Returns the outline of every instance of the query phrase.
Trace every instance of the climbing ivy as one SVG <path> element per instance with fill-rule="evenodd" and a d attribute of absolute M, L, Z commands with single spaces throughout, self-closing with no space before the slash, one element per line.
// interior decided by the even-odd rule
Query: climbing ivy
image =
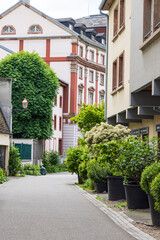
<path fill-rule="evenodd" d="M 53 133 L 52 130 L 52 112 L 53 102 L 58 91 L 59 84 L 56 75 L 53 71 L 36 52 L 31 53 L 22 51 L 21 52 L 15 53 L 11 55 L 7 55 L 0 63 L 0 78 L 9 78 L 13 79 L 12 86 L 12 105 L 15 110 L 13 117 L 13 131 L 14 137 L 23 138 L 31 138 L 46 139 L 51 137 Z M 23 111 L 19 111 L 22 107 L 22 102 L 25 97 L 29 103 L 27 109 Z"/>

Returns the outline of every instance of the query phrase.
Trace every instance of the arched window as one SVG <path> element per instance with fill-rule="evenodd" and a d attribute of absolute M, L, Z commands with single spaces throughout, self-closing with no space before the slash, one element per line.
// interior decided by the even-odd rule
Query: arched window
<path fill-rule="evenodd" d="M 39 25 L 33 25 L 29 27 L 29 29 L 28 33 L 31 34 L 36 34 L 43 33 L 42 27 Z"/>
<path fill-rule="evenodd" d="M 16 34 L 16 31 L 14 27 L 10 25 L 7 25 L 2 28 L 2 33 L 1 31 L 2 35 L 9 34 Z"/>

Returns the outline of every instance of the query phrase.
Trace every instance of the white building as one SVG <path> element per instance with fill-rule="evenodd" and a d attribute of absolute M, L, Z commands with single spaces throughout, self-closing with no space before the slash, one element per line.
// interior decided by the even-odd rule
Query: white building
<path fill-rule="evenodd" d="M 22 50 L 31 52 L 36 51 L 56 73 L 60 82 L 60 86 L 59 93 L 57 97 L 57 103 L 53 110 L 53 121 L 54 135 L 51 140 L 46 140 L 44 150 L 58 150 L 62 155 L 66 149 L 70 146 L 76 145 L 78 137 L 80 134 L 76 125 L 71 122 L 69 118 L 77 114 L 83 102 L 87 104 L 98 104 L 104 98 L 105 90 L 105 47 L 104 43 L 105 37 L 103 34 L 97 36 L 97 41 L 96 38 L 96 33 L 94 29 L 86 29 L 85 24 L 76 24 L 72 18 L 55 20 L 31 6 L 29 1 L 24 1 L 22 0 L 0 15 L 0 57 L 1 59 L 7 55 L 6 48 L 14 52 L 17 52 Z"/>

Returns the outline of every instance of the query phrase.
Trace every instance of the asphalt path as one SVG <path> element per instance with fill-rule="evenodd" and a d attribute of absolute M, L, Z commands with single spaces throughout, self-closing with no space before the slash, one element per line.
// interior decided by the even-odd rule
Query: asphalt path
<path fill-rule="evenodd" d="M 44 176 L 34 177 L 29 176 L 24 178 L 13 178 L 7 183 L 0 185 L 0 240 L 134 240 L 134 238 L 115 224 L 112 220 L 77 191 L 74 189 L 74 184 L 77 180 L 77 176 L 66 173 L 60 174 L 52 174 Z"/>

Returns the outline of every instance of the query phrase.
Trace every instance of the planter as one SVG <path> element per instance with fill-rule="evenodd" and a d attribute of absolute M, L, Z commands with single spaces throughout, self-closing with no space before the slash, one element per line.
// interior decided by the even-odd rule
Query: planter
<path fill-rule="evenodd" d="M 108 179 L 108 199 L 112 201 L 114 201 L 123 199 L 127 198 L 125 196 L 125 193 L 123 183 L 123 179 L 124 181 L 123 177 L 117 176 L 109 176 Z"/>
<path fill-rule="evenodd" d="M 105 182 L 94 182 L 94 186 L 97 193 L 100 193 L 107 192 L 107 181 Z"/>
<path fill-rule="evenodd" d="M 124 184 L 125 191 L 127 203 L 128 209 L 144 209 L 149 208 L 148 198 L 146 193 L 141 189 L 140 185 L 132 184 Z"/>
<path fill-rule="evenodd" d="M 152 224 L 156 226 L 160 226 L 160 212 L 159 212 L 154 209 L 155 206 L 155 202 L 153 197 L 149 194 L 148 193 L 148 197 L 150 209 L 151 214 Z"/>

